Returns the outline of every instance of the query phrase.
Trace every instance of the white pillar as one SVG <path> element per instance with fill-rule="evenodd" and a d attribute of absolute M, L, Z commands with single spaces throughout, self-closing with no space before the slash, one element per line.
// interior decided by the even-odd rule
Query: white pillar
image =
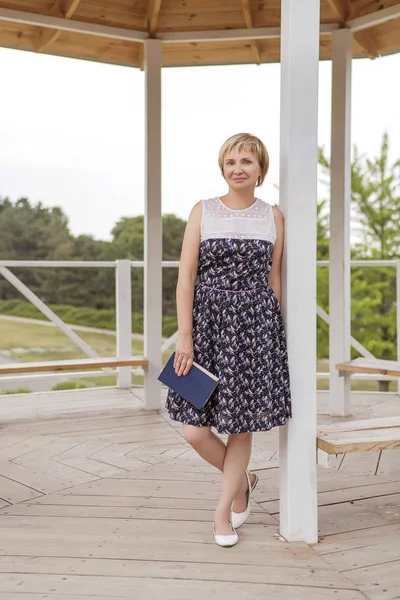
<path fill-rule="evenodd" d="M 162 213 L 161 190 L 161 114 L 162 110 L 161 95 L 162 41 L 150 39 L 145 42 L 145 82 L 146 104 L 146 186 L 144 253 L 144 356 L 149 360 L 149 367 L 145 377 L 145 408 L 150 409 L 158 409 L 161 405 L 161 384 L 156 380 L 161 370 L 162 318 Z"/>
<path fill-rule="evenodd" d="M 331 146 L 331 181 L 329 299 L 330 329 L 330 415 L 349 415 L 351 411 L 350 406 L 350 377 L 339 377 L 335 364 L 351 360 L 351 338 L 350 242 L 351 166 L 351 73 L 353 42 L 353 35 L 351 31 L 344 29 L 333 32 L 332 41 L 332 123 Z"/>
<path fill-rule="evenodd" d="M 397 260 L 396 267 L 396 301 L 397 313 L 396 311 L 397 317 L 397 361 L 400 361 L 400 260 Z M 397 394 L 400 395 L 400 377 L 397 380 Z"/>
<path fill-rule="evenodd" d="M 316 469 L 316 250 L 318 89 L 320 8 L 320 0 L 282 0 L 281 59 L 281 134 L 280 205 L 285 216 L 286 236 L 283 266 L 283 312 L 287 335 L 292 393 L 293 417 L 280 431 L 280 533 L 288 541 L 318 542 L 318 528 Z"/>
<path fill-rule="evenodd" d="M 126 358 L 132 356 L 132 304 L 131 281 L 131 267 L 130 260 L 116 260 L 116 332 L 117 358 Z M 132 385 L 132 367 L 118 367 L 118 388 L 130 388 Z"/>

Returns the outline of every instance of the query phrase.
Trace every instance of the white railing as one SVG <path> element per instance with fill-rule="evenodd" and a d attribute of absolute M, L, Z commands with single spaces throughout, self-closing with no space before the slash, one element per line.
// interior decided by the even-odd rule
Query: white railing
<path fill-rule="evenodd" d="M 397 360 L 400 360 L 400 260 L 354 260 L 350 261 L 350 267 L 392 267 L 396 269 L 396 294 L 397 320 L 396 324 L 397 350 Z M 354 374 L 351 379 L 365 380 L 398 381 L 398 394 L 400 391 L 400 380 L 395 377 L 372 374 Z M 370 358 L 375 358 L 374 355 L 358 342 L 355 338 L 351 337 L 351 344 L 363 357 Z M 329 315 L 317 305 L 317 315 L 321 318 L 329 325 L 330 324 Z M 317 373 L 317 379 L 329 379 L 329 372 Z M 317 261 L 317 267 L 329 267 L 329 261 Z"/>
<path fill-rule="evenodd" d="M 116 356 L 120 358 L 132 355 L 132 317 L 131 294 L 131 267 L 136 265 L 129 260 L 105 261 L 30 261 L 10 260 L 8 261 L 0 261 L 0 274 L 37 308 L 77 346 L 83 351 L 86 356 L 93 358 L 99 356 L 97 352 L 80 337 L 72 325 L 67 324 L 59 317 L 33 292 L 17 277 L 8 269 L 13 268 L 115 268 L 116 288 Z M 132 371 L 130 367 L 120 367 L 116 370 L 112 369 L 104 369 L 97 371 L 91 371 L 91 376 L 107 376 L 114 374 L 118 375 L 118 387 L 127 387 L 131 385 L 131 375 Z M 22 382 L 27 379 L 33 378 L 38 379 L 43 378 L 56 380 L 65 379 L 66 373 L 47 373 L 45 374 L 37 374 L 6 376 L 1 377 L 2 383 L 18 380 Z M 84 377 L 87 373 L 76 371 L 73 375 L 74 379 Z"/>
<path fill-rule="evenodd" d="M 116 286 L 116 339 L 116 356 L 122 358 L 131 354 L 132 332 L 131 279 L 131 268 L 144 268 L 144 261 L 132 261 L 124 259 L 113 261 L 30 261 L 12 260 L 0 261 L 0 274 L 37 308 L 77 346 L 89 357 L 97 357 L 98 353 L 80 337 L 73 325 L 68 325 L 53 312 L 47 305 L 10 271 L 10 268 L 115 268 Z M 400 307 L 400 260 L 352 260 L 351 267 L 396 267 L 396 295 L 397 307 Z M 130 384 L 131 372 L 130 367 L 119 367 L 117 371 L 113 369 L 102 369 L 101 371 L 91 372 L 92 376 L 108 376 L 114 373 L 118 375 L 118 387 L 125 387 Z M 1 382 L 27 379 L 32 377 L 39 378 L 65 379 L 65 373 L 19 375 L 8 377 L 1 377 Z M 364 357 L 375 358 L 368 350 L 352 337 L 351 342 L 352 346 Z M 356 374 L 353 379 L 389 380 L 394 378 L 384 376 Z M 400 359 L 400 308 L 397 312 L 397 355 Z M 162 351 L 168 350 L 177 340 L 177 331 L 170 338 L 163 342 Z M 317 315 L 329 325 L 329 315 L 318 306 Z M 179 267 L 179 261 L 162 261 L 162 268 Z M 318 379 L 329 379 L 329 372 L 317 372 Z M 317 261 L 317 268 L 329 267 L 329 261 Z M 74 372 L 73 378 L 85 377 L 85 372 Z"/>

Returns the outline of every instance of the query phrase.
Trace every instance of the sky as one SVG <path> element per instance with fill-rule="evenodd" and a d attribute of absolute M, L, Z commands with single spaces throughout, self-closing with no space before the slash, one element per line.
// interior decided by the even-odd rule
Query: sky
<path fill-rule="evenodd" d="M 98 239 L 110 239 L 112 227 L 121 217 L 144 214 L 144 73 L 136 69 L 0 48 L 0 68 L 2 87 L 0 98 L 0 196 L 15 200 L 23 196 L 47 206 L 61 206 L 68 217 L 73 235 L 88 234 Z M 163 178 L 162 182 L 163 212 L 187 218 L 193 205 L 200 199 L 225 194 L 226 185 L 219 172 L 217 159 L 220 146 L 229 136 L 242 131 L 253 133 L 264 141 L 270 154 L 270 169 L 266 183 L 257 191 L 259 197 L 272 203 L 278 203 L 279 156 L 280 69 L 279 64 L 212 67 L 172 68 L 163 70 Z M 353 60 L 352 139 L 360 152 L 372 156 L 378 154 L 384 131 L 390 134 L 390 156 L 394 160 L 400 157 L 400 92 L 399 88 L 400 58 L 400 54 L 373 60 Z M 331 108 L 331 62 L 320 63 L 319 96 L 319 142 L 329 153 Z"/>

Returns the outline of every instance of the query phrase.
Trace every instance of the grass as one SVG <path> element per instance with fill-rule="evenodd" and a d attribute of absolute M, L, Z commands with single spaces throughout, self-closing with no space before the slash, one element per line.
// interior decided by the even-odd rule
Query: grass
<path fill-rule="evenodd" d="M 0 391 L 0 394 L 5 395 L 20 394 L 24 394 L 31 393 L 31 389 L 26 387 L 24 387 L 20 388 L 11 390 L 5 389 Z"/>
<path fill-rule="evenodd" d="M 85 354 L 62 332 L 56 328 L 38 324 L 22 323 L 0 320 L 0 351 L 9 351 L 11 358 L 25 362 L 40 362 L 56 360 L 63 360 L 85 358 Z M 86 332 L 79 332 L 79 336 L 101 356 L 114 356 L 116 351 L 115 337 L 105 334 Z M 53 389 L 73 389 L 79 385 L 89 387 L 117 386 L 117 376 L 91 377 L 89 371 L 87 377 L 76 379 L 72 377 L 66 382 L 55 384 Z M 132 343 L 132 355 L 143 355 L 143 341 L 134 339 Z M 144 379 L 143 375 L 135 375 L 131 378 L 133 385 L 143 385 Z M 163 365 L 168 360 L 171 350 L 163 353 Z M 0 391 L 2 393 L 12 393 L 9 390 Z"/>
<path fill-rule="evenodd" d="M 62 332 L 58 328 L 27 323 L 22 323 L 0 320 L 0 351 L 5 350 L 11 351 L 11 357 L 22 360 L 27 362 L 84 358 L 85 354 Z M 116 349 L 116 337 L 105 334 L 86 332 L 79 332 L 79 336 L 101 356 L 114 356 Z M 143 342 L 139 340 L 132 340 L 132 355 L 143 355 Z"/>

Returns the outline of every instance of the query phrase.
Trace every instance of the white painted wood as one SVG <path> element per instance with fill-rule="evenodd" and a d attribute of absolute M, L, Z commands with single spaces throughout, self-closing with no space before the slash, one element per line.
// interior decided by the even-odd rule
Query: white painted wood
<path fill-rule="evenodd" d="M 142 42 L 150 37 L 147 32 L 131 30 L 123 28 L 107 26 L 101 24 L 84 22 L 52 16 L 33 13 L 23 11 L 0 8 L 0 20 L 17 23 L 32 25 L 52 29 L 102 37 L 113 39 L 117 39 L 135 42 Z"/>
<path fill-rule="evenodd" d="M 281 27 L 266 27 L 264 28 L 258 28 L 221 30 L 201 31 L 179 32 L 165 32 L 159 33 L 156 37 L 164 42 L 173 43 L 186 43 L 229 41 L 242 41 L 240 40 L 252 41 L 266 39 L 279 39 L 281 36 Z M 321 35 L 329 35 L 333 32 L 339 29 L 341 25 L 337 23 L 332 23 L 328 24 L 323 24 L 319 25 L 319 30 Z"/>
<path fill-rule="evenodd" d="M 333 34 L 332 57 L 332 95 L 331 182 L 330 235 L 329 304 L 330 326 L 330 414 L 343 416 L 351 414 L 350 385 L 350 377 L 339 377 L 335 364 L 349 361 L 351 357 L 351 303 L 350 268 L 350 216 L 351 194 L 351 75 L 353 36 L 351 31 L 344 29 Z"/>
<path fill-rule="evenodd" d="M 35 373 L 12 375 L 11 376 L 5 375 L 0 375 L 0 386 L 4 387 L 8 384 L 17 381 L 24 387 L 24 383 L 30 382 L 34 379 L 35 381 L 44 380 L 51 380 L 52 384 L 58 381 L 64 381 L 69 375 L 64 372 L 48 372 L 44 373 Z M 90 371 L 90 377 L 109 377 L 113 375 L 117 376 L 117 370 L 107 368 L 103 370 Z M 74 380 L 82 378 L 83 379 L 88 379 L 88 375 L 87 371 L 74 371 L 73 376 Z"/>
<path fill-rule="evenodd" d="M 157 380 L 162 364 L 161 356 L 162 334 L 162 236 L 161 157 L 162 153 L 161 136 L 162 97 L 161 86 L 162 64 L 162 42 L 157 40 L 148 40 L 145 45 L 145 56 L 146 128 L 146 194 L 145 217 L 144 288 L 144 353 L 149 362 L 149 367 L 145 377 L 145 405 L 147 409 L 158 409 L 161 405 L 161 383 Z"/>
<path fill-rule="evenodd" d="M 74 343 L 88 356 L 92 358 L 99 357 L 99 355 L 66 324 L 34 293 L 13 274 L 5 267 L 0 267 L 0 274 L 37 308 L 49 319 Z"/>
<path fill-rule="evenodd" d="M 116 260 L 116 337 L 117 335 L 116 343 L 117 357 L 121 358 L 132 355 L 132 304 L 131 281 L 131 267 L 130 260 Z M 132 371 L 131 367 L 118 367 L 118 388 L 128 388 L 132 386 Z"/>
<path fill-rule="evenodd" d="M 400 361 L 400 259 L 396 263 L 396 291 L 397 321 L 397 360 Z M 398 384 L 398 394 L 400 394 L 400 378 L 397 380 Z"/>
<path fill-rule="evenodd" d="M 397 263 L 397 260 L 371 260 L 350 260 L 351 267 L 352 266 L 375 267 L 395 267 Z M 322 261 L 317 261 L 317 266 L 322 267 L 329 267 L 329 261 L 324 261 L 320 260 Z"/>
<path fill-rule="evenodd" d="M 351 336 L 350 339 L 351 346 L 355 348 L 362 356 L 370 358 L 375 358 L 373 354 L 369 351 L 359 342 L 355 338 Z M 329 326 L 331 321 L 330 317 L 321 307 L 317 306 L 317 315 L 325 321 Z"/>
<path fill-rule="evenodd" d="M 44 261 L 36 260 L 32 261 L 26 260 L 0 260 L 0 267 L 25 267 L 44 268 L 48 267 L 53 268 L 57 267 L 60 268 L 70 267 L 77 268 L 75 267 L 89 268 L 87 267 L 100 268 L 106 267 L 111 268 L 115 268 L 115 261 L 65 261 L 43 260 Z"/>
<path fill-rule="evenodd" d="M 382 24 L 391 20 L 400 18 L 400 6 L 398 3 L 397 5 L 385 8 L 364 16 L 356 18 L 347 22 L 345 26 L 354 32 L 359 31 Z"/>
<path fill-rule="evenodd" d="M 180 332 L 176 331 L 163 343 L 162 348 L 162 352 L 163 352 L 167 350 L 176 343 L 177 340 Z"/>
<path fill-rule="evenodd" d="M 324 451 L 318 448 L 317 449 L 317 464 L 322 467 L 325 468 L 330 468 L 330 455 Z"/>
<path fill-rule="evenodd" d="M 235 29 L 231 29 L 203 31 L 173 32 L 164 32 L 157 34 L 157 39 L 170 43 L 193 43 L 205 41 L 210 42 L 244 40 L 248 41 L 266 39 L 280 39 L 280 27 L 265 27 L 263 28 Z"/>
<path fill-rule="evenodd" d="M 280 533 L 286 540 L 313 543 L 318 541 L 318 530 L 316 468 L 317 405 L 316 398 L 316 255 L 317 161 L 319 38 L 320 0 L 310 0 L 301 3 L 296 0 L 282 0 L 281 77 L 281 108 L 280 205 L 285 216 L 286 236 L 283 266 L 283 312 L 287 335 L 293 406 L 293 418 L 280 431 Z"/>

